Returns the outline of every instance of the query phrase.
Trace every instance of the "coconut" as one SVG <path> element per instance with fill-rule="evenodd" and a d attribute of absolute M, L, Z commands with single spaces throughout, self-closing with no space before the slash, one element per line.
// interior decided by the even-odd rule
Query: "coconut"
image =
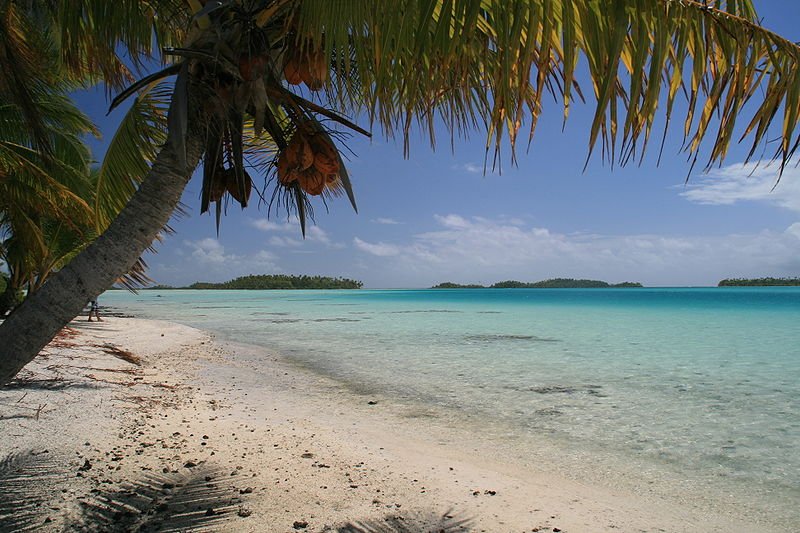
<path fill-rule="evenodd" d="M 324 175 L 312 167 L 300 173 L 299 178 L 299 182 L 302 189 L 307 193 L 313 195 L 321 195 L 326 185 L 326 179 Z"/>
<path fill-rule="evenodd" d="M 304 81 L 301 74 L 301 66 L 302 62 L 300 59 L 299 54 L 293 51 L 287 54 L 287 58 L 284 67 L 283 72 L 287 82 L 294 85 L 298 85 Z"/>
<path fill-rule="evenodd" d="M 307 66 L 304 73 L 306 74 L 304 80 L 311 90 L 317 90 L 321 89 L 328 77 L 328 61 L 324 49 L 320 48 L 309 53 L 306 60 Z"/>
<path fill-rule="evenodd" d="M 289 166 L 289 159 L 286 154 L 286 149 L 278 157 L 278 181 L 283 185 L 288 185 L 296 181 L 298 176 L 296 167 Z"/>
<path fill-rule="evenodd" d="M 338 151 L 329 141 L 320 135 L 316 135 L 311 138 L 310 142 L 314 155 L 314 167 L 324 174 L 338 174 L 340 168 L 339 163 Z"/>
<path fill-rule="evenodd" d="M 277 173 L 279 182 L 284 185 L 288 185 L 297 180 L 298 175 L 295 169 L 291 167 L 287 155 L 287 150 L 284 150 L 279 156 L 277 162 Z"/>
<path fill-rule="evenodd" d="M 312 166 L 314 162 L 314 153 L 309 143 L 306 139 L 300 132 L 296 132 L 290 140 L 286 150 L 290 168 L 294 168 L 298 170 L 305 170 Z"/>

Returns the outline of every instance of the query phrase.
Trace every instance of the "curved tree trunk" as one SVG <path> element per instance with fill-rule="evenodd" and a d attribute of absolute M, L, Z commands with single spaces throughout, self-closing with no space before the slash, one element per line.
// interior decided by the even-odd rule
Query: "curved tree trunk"
<path fill-rule="evenodd" d="M 25 300 L 0 326 L 0 384 L 6 384 L 68 323 L 82 310 L 86 303 L 108 288 L 135 263 L 170 218 L 201 155 L 203 139 L 198 129 L 190 126 L 186 141 L 186 169 L 180 165 L 175 151 L 169 143 L 162 149 L 144 181 L 126 206 L 103 234 L 60 271 L 52 275 L 42 288 Z"/>

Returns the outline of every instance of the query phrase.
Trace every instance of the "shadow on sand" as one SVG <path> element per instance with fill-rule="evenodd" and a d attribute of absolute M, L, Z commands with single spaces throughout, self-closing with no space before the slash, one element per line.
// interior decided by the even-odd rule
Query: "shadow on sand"
<path fill-rule="evenodd" d="M 86 498 L 79 498 L 80 512 L 53 521 L 52 505 L 60 499 L 60 491 L 68 486 L 74 476 L 65 464 L 52 454 L 27 451 L 9 454 L 0 463 L 0 532 L 25 531 L 141 532 L 216 531 L 226 521 L 244 512 L 238 492 L 227 482 L 224 474 L 212 467 L 198 466 L 186 474 L 147 474 L 136 480 L 114 487 L 93 488 Z"/>
<path fill-rule="evenodd" d="M 0 463 L 0 532 L 45 531 L 102 532 L 192 532 L 235 531 L 239 528 L 234 520 L 248 517 L 251 513 L 239 491 L 234 487 L 227 472 L 211 466 L 201 465 L 184 474 L 172 473 L 165 474 L 147 473 L 136 479 L 114 487 L 95 486 L 83 496 L 75 496 L 78 505 L 73 512 L 61 508 L 62 491 L 75 489 L 75 474 L 64 458 L 46 451 L 36 452 L 28 450 L 9 454 Z M 328 531 L 343 533 L 451 533 L 469 531 L 471 519 L 448 512 L 443 514 L 410 512 L 403 515 L 395 514 L 383 518 L 352 521 Z M 265 524 L 265 531 L 272 530 Z M 62 514 L 54 513 L 58 508 Z"/>
<path fill-rule="evenodd" d="M 439 533 L 451 533 L 471 531 L 471 519 L 463 516 L 457 516 L 448 511 L 440 516 L 434 513 L 421 514 L 409 517 L 393 516 L 388 516 L 382 519 L 374 519 L 350 522 L 336 529 L 337 533 L 418 533 L 422 532 Z"/>

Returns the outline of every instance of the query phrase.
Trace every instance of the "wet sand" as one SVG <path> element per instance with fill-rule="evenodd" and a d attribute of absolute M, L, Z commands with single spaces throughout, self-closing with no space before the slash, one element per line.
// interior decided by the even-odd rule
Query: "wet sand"
<path fill-rule="evenodd" d="M 483 445 L 475 445 L 465 433 L 438 434 L 414 416 L 401 417 L 383 401 L 348 393 L 330 381 L 293 366 L 276 355 L 218 342 L 207 332 L 167 322 L 111 317 L 101 323 L 75 322 L 9 385 L 0 392 L 0 531 L 37 527 L 44 531 L 128 531 L 136 529 L 172 531 L 509 531 L 767 531 L 763 524 L 746 524 L 712 513 L 608 487 L 594 486 L 502 460 Z"/>

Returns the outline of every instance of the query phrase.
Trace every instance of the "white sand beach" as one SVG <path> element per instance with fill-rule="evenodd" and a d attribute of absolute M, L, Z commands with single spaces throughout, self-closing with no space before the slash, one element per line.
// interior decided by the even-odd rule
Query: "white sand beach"
<path fill-rule="evenodd" d="M 764 524 L 750 524 L 654 497 L 576 482 L 539 469 L 520 468 L 456 432 L 444 436 L 428 429 L 422 418 L 398 415 L 396 409 L 348 393 L 333 383 L 289 364 L 276 356 L 254 358 L 246 349 L 217 342 L 210 333 L 168 322 L 112 317 L 101 323 L 76 321 L 7 387 L 0 390 L 0 452 L 4 495 L 0 500 L 0 531 L 39 525 L 43 530 L 124 531 L 144 525 L 153 529 L 253 532 L 328 531 L 543 531 L 586 532 L 609 531 L 768 531 Z M 127 351 L 140 365 L 121 359 L 110 347 Z"/>

